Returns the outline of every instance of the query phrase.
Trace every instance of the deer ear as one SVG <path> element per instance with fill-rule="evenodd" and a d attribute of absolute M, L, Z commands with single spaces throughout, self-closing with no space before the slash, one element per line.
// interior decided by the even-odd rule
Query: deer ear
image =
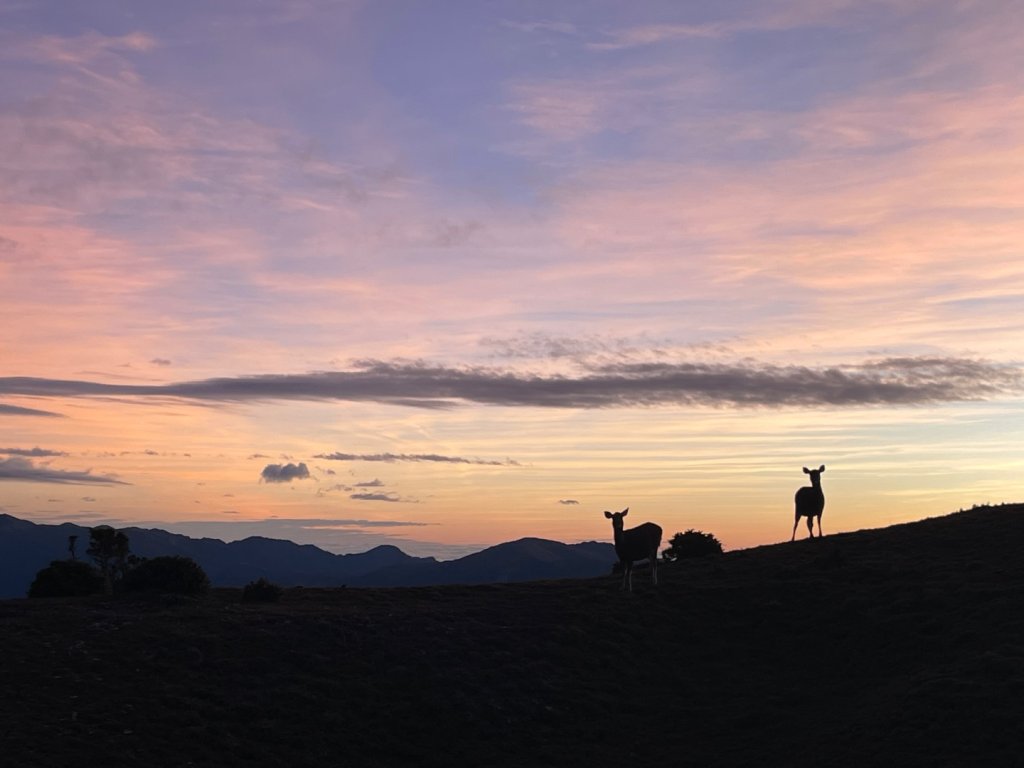
<path fill-rule="evenodd" d="M 825 469 L 825 465 L 821 465 L 819 469 L 819 472 L 824 472 L 826 468 Z"/>
<path fill-rule="evenodd" d="M 608 511 L 606 511 L 605 510 L 604 515 L 607 519 L 611 519 L 612 517 L 612 513 Z"/>
<path fill-rule="evenodd" d="M 803 473 L 808 474 L 810 474 L 810 470 L 806 467 L 803 467 Z"/>
<path fill-rule="evenodd" d="M 629 510 L 628 506 L 627 508 L 624 509 L 621 514 L 622 516 L 626 516 L 628 514 Z"/>

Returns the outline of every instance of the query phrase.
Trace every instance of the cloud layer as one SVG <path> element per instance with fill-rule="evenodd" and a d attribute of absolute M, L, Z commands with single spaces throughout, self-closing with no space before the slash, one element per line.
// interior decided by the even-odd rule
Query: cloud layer
<path fill-rule="evenodd" d="M 1024 377 L 1018 367 L 971 359 L 938 357 L 901 357 L 823 368 L 752 363 L 613 363 L 579 375 L 532 375 L 478 367 L 455 368 L 417 363 L 369 363 L 361 370 L 209 379 L 164 385 L 131 385 L 21 377 L 0 378 L 0 393 L 41 397 L 173 397 L 202 402 L 252 402 L 276 400 L 319 400 L 364 401 L 426 407 L 450 407 L 460 402 L 512 407 L 577 408 L 607 408 L 667 405 L 792 407 L 906 405 L 976 400 L 1021 393 Z M 477 461 L 434 456 L 330 454 L 317 457 L 344 460 L 393 461 Z"/>

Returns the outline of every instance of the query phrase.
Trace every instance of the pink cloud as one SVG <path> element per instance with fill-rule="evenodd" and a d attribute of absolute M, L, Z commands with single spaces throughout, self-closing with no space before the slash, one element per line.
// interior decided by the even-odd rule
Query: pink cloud
<path fill-rule="evenodd" d="M 513 86 L 508 109 L 518 114 L 524 124 L 559 141 L 570 141 L 589 134 L 599 129 L 603 115 L 604 100 L 592 90 L 581 90 L 576 82 L 559 83 L 550 81 L 543 83 L 530 83 Z"/>
<path fill-rule="evenodd" d="M 720 37 L 732 29 L 731 25 L 720 23 L 710 23 L 706 24 L 663 24 L 627 27 L 608 34 L 604 41 L 588 43 L 587 47 L 593 50 L 616 50 L 655 44 L 660 42 L 683 40 L 695 38 L 713 38 Z"/>
<path fill-rule="evenodd" d="M 104 35 L 94 31 L 90 31 L 75 37 L 44 36 L 7 45 L 3 58 L 25 58 L 37 61 L 66 65 L 83 66 L 105 57 L 115 57 L 125 53 L 146 53 L 156 48 L 158 43 L 154 37 L 141 31 L 136 31 L 117 36 Z"/>

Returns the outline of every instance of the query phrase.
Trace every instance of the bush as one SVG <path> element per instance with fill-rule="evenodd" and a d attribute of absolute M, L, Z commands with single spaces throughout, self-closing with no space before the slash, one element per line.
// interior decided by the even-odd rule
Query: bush
<path fill-rule="evenodd" d="M 242 600 L 249 602 L 273 602 L 279 599 L 283 591 L 281 587 L 269 581 L 265 577 L 261 577 L 257 580 L 249 583 L 243 588 Z"/>
<path fill-rule="evenodd" d="M 95 594 L 102 592 L 104 588 L 104 580 L 102 574 L 90 564 L 75 560 L 57 560 L 38 572 L 28 591 L 29 598 L 76 596 Z"/>
<path fill-rule="evenodd" d="M 691 529 L 684 532 L 674 534 L 669 543 L 669 547 L 664 551 L 663 555 L 666 560 L 673 561 L 680 559 L 700 557 L 711 555 L 719 555 L 723 553 L 723 548 L 721 544 L 713 534 L 703 532 Z"/>
<path fill-rule="evenodd" d="M 152 591 L 191 595 L 201 595 L 207 592 L 210 586 L 210 581 L 202 568 L 192 559 L 181 556 L 161 556 L 143 560 L 126 575 L 124 588 L 129 591 Z"/>

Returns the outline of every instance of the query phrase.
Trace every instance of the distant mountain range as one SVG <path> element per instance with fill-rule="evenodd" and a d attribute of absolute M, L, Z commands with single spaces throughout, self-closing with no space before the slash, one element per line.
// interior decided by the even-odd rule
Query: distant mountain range
<path fill-rule="evenodd" d="M 335 587 L 340 586 L 419 586 L 449 584 L 473 584 L 567 578 L 586 578 L 610 573 L 616 558 L 612 543 L 590 542 L 569 545 L 551 540 L 527 538 L 501 544 L 456 560 L 447 561 L 409 556 L 395 546 L 379 546 L 364 553 L 343 555 L 330 553 L 315 546 L 261 537 L 252 537 L 230 543 L 210 538 L 197 539 L 161 530 L 129 527 L 122 529 L 129 538 L 132 553 L 142 557 L 181 555 L 195 560 L 205 570 L 214 586 L 237 587 L 261 577 L 283 586 Z M 67 523 L 56 525 L 38 524 L 0 513 L 0 598 L 24 597 L 36 573 L 52 561 L 68 558 L 68 536 L 78 535 L 77 552 L 82 560 L 89 541 L 89 527 Z"/>

